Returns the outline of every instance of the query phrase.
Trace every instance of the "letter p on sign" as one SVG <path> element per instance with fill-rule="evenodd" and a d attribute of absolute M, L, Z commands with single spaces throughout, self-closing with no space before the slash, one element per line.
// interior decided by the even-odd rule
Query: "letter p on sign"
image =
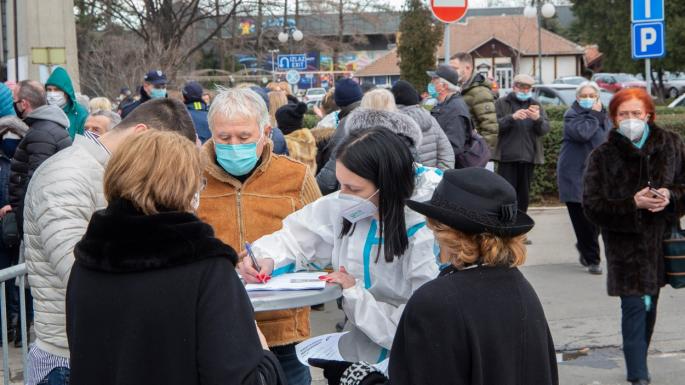
<path fill-rule="evenodd" d="M 641 41 L 640 50 L 642 52 L 647 52 L 649 47 L 655 43 L 657 39 L 657 33 L 656 28 L 650 27 L 640 29 L 640 43 Z"/>

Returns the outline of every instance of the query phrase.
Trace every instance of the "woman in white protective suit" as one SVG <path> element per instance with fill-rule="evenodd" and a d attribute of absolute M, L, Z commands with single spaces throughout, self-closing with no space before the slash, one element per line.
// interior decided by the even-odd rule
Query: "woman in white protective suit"
<path fill-rule="evenodd" d="M 441 170 L 421 166 L 414 163 L 409 149 L 401 137 L 384 128 L 373 128 L 349 134 L 337 151 L 336 175 L 342 190 L 321 198 L 285 218 L 282 229 L 253 243 L 253 249 L 261 268 L 260 273 L 255 270 L 249 258 L 244 258 L 238 268 L 247 282 L 258 282 L 257 274 L 278 274 L 305 269 L 309 266 L 321 266 L 332 265 L 334 272 L 327 275 L 326 280 L 340 284 L 343 288 L 343 310 L 347 317 L 345 330 L 349 332 L 340 341 L 340 351 L 346 360 L 361 360 L 373 363 L 382 361 L 388 356 L 402 311 L 414 291 L 438 275 L 438 267 L 434 250 L 434 236 L 427 227 L 423 216 L 405 206 L 405 200 L 428 200 L 442 177 Z"/>

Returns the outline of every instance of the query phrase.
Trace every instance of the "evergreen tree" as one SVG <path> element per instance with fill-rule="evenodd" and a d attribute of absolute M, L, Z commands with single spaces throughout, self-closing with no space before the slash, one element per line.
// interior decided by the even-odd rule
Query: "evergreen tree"
<path fill-rule="evenodd" d="M 420 0 L 407 0 L 401 19 L 399 30 L 398 55 L 401 78 L 413 84 L 419 92 L 423 91 L 430 80 L 425 71 L 435 68 L 436 60 L 436 50 L 442 41 L 443 33 L 443 24 L 438 21 L 434 21 L 430 9 Z"/>

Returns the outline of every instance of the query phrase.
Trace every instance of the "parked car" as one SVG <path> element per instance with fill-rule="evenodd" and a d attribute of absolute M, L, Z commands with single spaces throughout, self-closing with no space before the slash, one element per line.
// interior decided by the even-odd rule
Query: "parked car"
<path fill-rule="evenodd" d="M 669 104 L 667 108 L 685 107 L 685 93 L 683 93 Z"/>
<path fill-rule="evenodd" d="M 685 94 L 685 73 L 669 73 L 668 76 L 664 75 L 664 88 L 668 97 L 671 98 L 676 98 L 680 95 Z"/>
<path fill-rule="evenodd" d="M 593 75 L 591 80 L 595 81 L 602 88 L 611 92 L 616 92 L 625 88 L 646 88 L 646 82 L 639 79 L 633 75 L 621 73 L 598 73 Z"/>
<path fill-rule="evenodd" d="M 326 90 L 323 88 L 317 87 L 315 88 L 311 88 L 307 89 L 303 99 L 303 102 L 308 103 L 314 102 L 322 100 L 326 93 Z"/>
<path fill-rule="evenodd" d="M 566 84 L 546 84 L 542 85 L 537 85 L 533 86 L 533 90 L 534 96 L 543 106 L 554 105 L 570 106 L 576 99 L 576 92 L 577 86 Z M 605 90 L 601 90 L 599 96 L 600 100 L 604 106 L 608 106 L 613 94 Z"/>
<path fill-rule="evenodd" d="M 569 76 L 565 77 L 562 77 L 558 78 L 553 81 L 553 84 L 565 84 L 578 85 L 586 81 L 587 81 L 587 79 L 583 77 L 577 76 Z"/>

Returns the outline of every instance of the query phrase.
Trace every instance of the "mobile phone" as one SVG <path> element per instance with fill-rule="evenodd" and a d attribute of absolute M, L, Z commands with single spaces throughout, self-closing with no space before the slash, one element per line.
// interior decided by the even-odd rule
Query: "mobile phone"
<path fill-rule="evenodd" d="M 665 195 L 661 193 L 657 190 L 651 187 L 649 191 L 655 195 L 661 198 L 666 199 L 666 197 Z"/>

